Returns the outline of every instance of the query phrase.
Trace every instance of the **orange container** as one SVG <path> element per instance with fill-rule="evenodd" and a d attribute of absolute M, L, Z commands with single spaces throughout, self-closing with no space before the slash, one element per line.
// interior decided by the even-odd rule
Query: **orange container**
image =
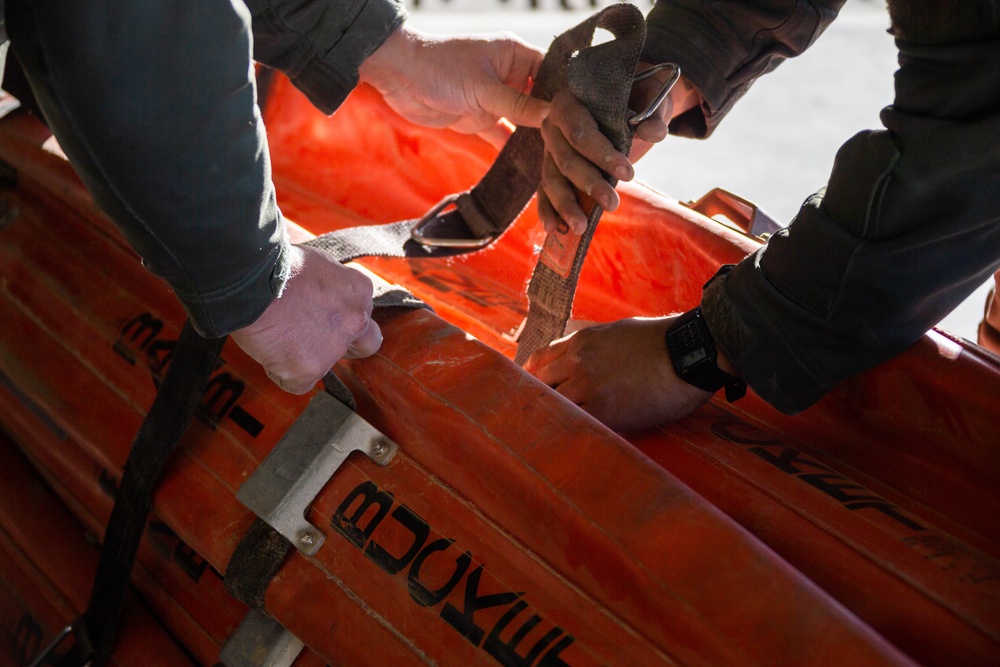
<path fill-rule="evenodd" d="M 933 330 L 904 354 L 844 384 L 798 418 L 780 415 L 753 394 L 733 406 L 717 401 L 686 420 L 643 433 L 625 434 L 636 446 L 734 518 L 909 654 L 928 664 L 996 664 L 1000 659 L 1000 494 L 1000 368 L 997 357 L 967 342 Z M 399 119 L 369 90 L 361 88 L 331 120 L 315 112 L 292 87 L 279 79 L 265 109 L 283 211 L 319 233 L 368 219 L 382 221 L 419 216 L 444 195 L 470 187 L 487 168 L 496 152 L 474 138 L 417 128 Z M 686 310 L 699 302 L 702 285 L 721 264 L 739 260 L 761 243 L 745 234 L 753 210 L 716 192 L 690 207 L 638 185 L 623 185 L 621 208 L 603 217 L 585 263 L 574 308 L 575 319 L 601 321 Z M 513 335 L 527 313 L 524 289 L 543 236 L 532 205 L 516 224 L 489 250 L 448 260 L 364 260 L 380 274 L 413 290 L 442 316 L 508 356 L 514 356 Z M 355 166 L 371 162 L 380 166 L 359 174 Z"/>
<path fill-rule="evenodd" d="M 27 665 L 68 625 L 79 616 L 86 604 L 99 553 L 81 526 L 73 520 L 4 433 L 0 432 L 0 664 Z M 123 616 L 121 638 L 107 664 L 124 667 L 177 667 L 195 664 L 135 596 L 129 596 Z M 45 664 L 50 664 L 66 646 L 60 646 Z"/>
<path fill-rule="evenodd" d="M 587 417 L 497 353 L 428 311 L 378 314 L 387 341 L 377 356 L 337 367 L 357 397 L 361 414 L 401 447 L 385 468 L 363 457 L 348 460 L 318 495 L 307 516 L 325 533 L 325 544 L 310 558 L 295 551 L 267 590 L 266 608 L 328 663 L 349 665 L 770 664 L 911 664 L 907 658 L 761 543 L 624 440 Z M 4 423 L 27 423 L 29 414 L 46 425 L 48 446 L 79 450 L 116 477 L 181 326 L 181 310 L 162 284 L 144 272 L 104 218 L 98 215 L 63 161 L 40 150 L 38 137 L 22 116 L 0 122 L 0 153 L 18 172 L 18 185 L 7 193 L 11 213 L 0 233 L 0 365 L 7 393 L 0 405 Z M 230 344 L 206 392 L 201 411 L 155 494 L 155 517 L 218 571 L 223 571 L 253 517 L 235 498 L 235 492 L 292 424 L 308 400 L 278 392 L 255 364 Z M 42 436 L 24 446 L 38 456 Z"/>

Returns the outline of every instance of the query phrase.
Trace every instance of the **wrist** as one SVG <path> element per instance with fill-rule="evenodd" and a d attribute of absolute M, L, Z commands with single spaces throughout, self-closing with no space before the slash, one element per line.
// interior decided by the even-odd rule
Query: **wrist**
<path fill-rule="evenodd" d="M 668 121 L 685 113 L 701 105 L 701 96 L 691 83 L 682 75 L 678 80 L 672 89 L 669 96 L 670 104 L 669 116 Z"/>
<path fill-rule="evenodd" d="M 675 117 L 679 116 L 701 104 L 701 96 L 690 82 L 682 73 L 671 89 L 662 107 L 664 111 L 662 115 L 664 122 L 668 123 Z M 641 86 L 642 93 L 652 95 L 652 91 L 658 90 L 671 75 L 669 69 L 655 74 L 642 82 L 635 83 L 637 91 Z M 655 66 L 651 63 L 640 62 L 637 67 L 637 74 Z"/>
<path fill-rule="evenodd" d="M 677 317 L 666 331 L 665 343 L 671 362 L 678 377 L 688 384 L 705 391 L 714 393 L 725 388 L 727 401 L 732 402 L 744 396 L 746 391 L 746 383 L 737 375 L 734 367 L 717 348 L 699 307 L 692 310 Z"/>
<path fill-rule="evenodd" d="M 358 70 L 360 80 L 373 86 L 382 92 L 398 85 L 404 78 L 404 68 L 414 60 L 417 52 L 427 41 L 425 35 L 419 31 L 403 24 L 394 31 L 361 65 Z"/>

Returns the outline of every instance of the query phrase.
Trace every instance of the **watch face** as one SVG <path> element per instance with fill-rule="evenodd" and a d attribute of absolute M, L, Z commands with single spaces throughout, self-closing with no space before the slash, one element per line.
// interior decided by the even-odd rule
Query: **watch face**
<path fill-rule="evenodd" d="M 707 358 L 708 354 L 704 347 L 698 347 L 698 348 L 683 354 L 676 360 L 678 367 L 686 369 Z"/>
<path fill-rule="evenodd" d="M 678 376 L 685 382 L 706 391 L 714 392 L 725 387 L 727 401 L 732 402 L 742 397 L 746 390 L 746 385 L 740 378 L 732 376 L 719 369 L 716 363 L 716 353 L 709 329 L 701 316 L 701 309 L 699 307 L 680 316 L 667 330 L 665 340 L 668 353 Z"/>

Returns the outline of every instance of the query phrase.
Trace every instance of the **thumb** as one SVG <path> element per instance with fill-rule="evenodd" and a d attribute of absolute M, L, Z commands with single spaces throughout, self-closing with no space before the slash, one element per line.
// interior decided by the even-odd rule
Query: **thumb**
<path fill-rule="evenodd" d="M 497 117 L 504 117 L 517 126 L 539 127 L 549 110 L 550 103 L 546 101 L 524 94 L 497 81 L 493 90 L 489 91 L 482 106 L 483 110 Z"/>
<path fill-rule="evenodd" d="M 379 325 L 373 320 L 369 318 L 369 324 L 364 333 L 353 341 L 348 348 L 345 358 L 352 359 L 358 359 L 370 356 L 374 354 L 380 349 L 383 338 Z"/>

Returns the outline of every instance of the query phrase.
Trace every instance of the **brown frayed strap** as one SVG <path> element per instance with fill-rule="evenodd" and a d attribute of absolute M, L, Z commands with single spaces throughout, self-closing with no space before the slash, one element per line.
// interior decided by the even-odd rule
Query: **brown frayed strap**
<path fill-rule="evenodd" d="M 540 185 L 544 146 L 539 128 L 519 127 L 510 138 L 491 167 L 476 186 L 455 198 L 454 204 L 421 219 L 338 230 L 308 241 L 305 245 L 325 250 L 342 262 L 365 256 L 407 257 L 412 258 L 446 257 L 481 249 L 499 237 L 522 212 Z M 569 86 L 589 105 L 614 107 L 615 113 L 605 113 L 598 109 L 595 114 L 604 132 L 628 134 L 627 124 L 614 121 L 628 97 L 635 63 L 644 38 L 644 19 L 636 6 L 622 3 L 608 7 L 555 39 L 542 63 L 532 91 L 532 97 L 549 101 L 559 91 Z M 619 38 L 597 46 L 590 46 L 597 28 L 605 28 Z M 423 239 L 423 243 L 414 239 L 414 228 Z M 614 82 L 618 89 L 605 99 Z M 606 119 L 611 119 L 612 126 L 605 128 Z"/>
<path fill-rule="evenodd" d="M 264 521 L 257 518 L 245 534 L 230 559 L 226 569 L 224 582 L 227 592 L 253 609 L 263 610 L 265 594 L 268 586 L 283 564 L 288 555 L 293 549 L 292 544 Z"/>
<path fill-rule="evenodd" d="M 630 113 L 627 106 L 632 80 L 645 38 L 645 22 L 639 10 L 630 5 L 618 5 L 631 7 L 636 11 L 602 12 L 580 26 L 592 34 L 598 28 L 603 28 L 615 35 L 616 40 L 581 50 L 570 60 L 567 70 L 567 83 L 573 94 L 588 107 L 602 131 L 619 151 L 628 155 L 634 133 L 628 122 Z M 526 322 L 520 337 L 515 361 L 522 365 L 533 352 L 562 336 L 569 318 L 581 268 L 603 209 L 592 202 L 586 230 L 579 238 L 566 228 L 548 235 L 528 287 L 529 309 Z M 606 180 L 613 185 L 618 181 L 606 174 Z"/>

